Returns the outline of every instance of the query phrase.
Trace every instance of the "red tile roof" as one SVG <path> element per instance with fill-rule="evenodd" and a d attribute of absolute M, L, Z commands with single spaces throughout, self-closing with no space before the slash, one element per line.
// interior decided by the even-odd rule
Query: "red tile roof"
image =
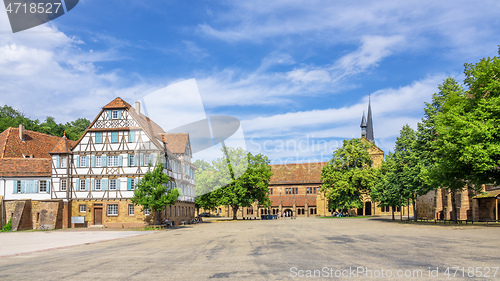
<path fill-rule="evenodd" d="M 51 158 L 49 153 L 61 139 L 61 137 L 54 136 L 28 130 L 24 130 L 25 134 L 24 141 L 21 140 L 19 136 L 19 128 L 10 127 L 0 134 L 0 158 L 23 158 L 27 157 L 42 158 Z M 67 144 L 71 147 L 67 147 L 70 149 L 76 142 L 67 140 Z"/>
<path fill-rule="evenodd" d="M 184 153 L 186 150 L 186 146 L 188 143 L 188 138 L 189 134 L 187 133 L 169 133 L 165 134 L 162 134 L 167 145 L 167 149 L 171 152 L 173 153 L 180 154 Z"/>
<path fill-rule="evenodd" d="M 326 165 L 329 162 L 319 162 L 315 163 L 303 163 L 285 164 L 271 165 L 271 169 L 273 173 L 270 180 L 270 184 L 311 183 L 321 183 L 321 173 L 322 167 Z"/>
<path fill-rule="evenodd" d="M 118 97 L 103 107 L 105 109 L 122 108 L 127 108 L 127 109 L 131 108 L 131 105 L 126 102 L 119 97 Z"/>
<path fill-rule="evenodd" d="M 51 159 L 35 158 L 0 158 L 0 176 L 5 177 L 51 177 Z"/>
<path fill-rule="evenodd" d="M 49 153 L 52 154 L 69 154 L 71 153 L 70 148 L 73 145 L 69 142 L 73 142 L 69 140 L 68 140 L 65 135 L 64 135 L 55 146 Z"/>

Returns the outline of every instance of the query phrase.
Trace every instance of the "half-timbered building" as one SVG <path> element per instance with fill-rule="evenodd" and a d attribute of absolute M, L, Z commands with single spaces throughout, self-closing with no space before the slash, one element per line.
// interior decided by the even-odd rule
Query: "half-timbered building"
<path fill-rule="evenodd" d="M 137 227 L 151 222 L 152 217 L 149 211 L 141 206 L 135 206 L 130 202 L 136 185 L 146 172 L 160 162 L 164 164 L 164 172 L 171 177 L 168 188 L 179 188 L 181 195 L 175 205 L 167 207 L 162 213 L 163 217 L 178 223 L 191 220 L 194 216 L 194 167 L 191 163 L 191 148 L 188 134 L 169 134 L 148 117 L 141 113 L 139 102 L 133 107 L 120 98 L 116 98 L 102 108 L 96 117 L 77 142 L 70 141 L 65 136 L 61 138 L 45 135 L 49 141 L 44 141 L 45 155 L 35 164 L 24 163 L 27 169 L 39 167 L 43 172 L 34 183 L 13 179 L 9 184 L 3 183 L 4 191 L 2 196 L 8 199 L 45 200 L 61 200 L 65 207 L 58 216 L 62 222 L 62 227 L 73 226 Z M 28 175 L 33 175 L 36 171 L 29 171 Z M 39 145 L 37 141 L 33 141 L 32 145 Z M 4 159 L 1 163 L 14 160 Z M 15 210 L 10 216 L 15 216 Z M 13 186 L 19 185 L 20 189 Z M 34 134 L 40 133 L 28 131 Z"/>

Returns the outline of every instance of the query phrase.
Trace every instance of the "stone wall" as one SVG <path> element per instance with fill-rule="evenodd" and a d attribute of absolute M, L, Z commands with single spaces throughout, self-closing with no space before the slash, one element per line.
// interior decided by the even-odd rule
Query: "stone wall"
<path fill-rule="evenodd" d="M 104 227 L 117 228 L 121 228 L 142 227 L 151 224 L 156 224 L 158 221 L 154 221 L 153 212 L 148 215 L 146 215 L 141 206 L 134 206 L 132 202 L 128 199 L 124 200 L 76 200 L 71 203 L 72 216 L 77 217 L 84 217 L 85 224 L 81 225 L 72 225 L 75 227 L 86 227 L 96 225 L 98 225 L 98 219 L 96 222 L 96 209 L 102 209 L 102 224 Z M 160 216 L 162 220 L 168 218 L 178 224 L 184 221 L 191 221 L 194 217 L 194 203 L 184 202 L 177 202 L 175 205 L 166 207 L 164 211 L 160 212 Z M 108 205 L 118 205 L 118 214 L 114 215 L 108 214 Z M 134 214 L 129 213 L 129 206 L 134 209 Z"/>
<path fill-rule="evenodd" d="M 63 200 L 51 200 L 49 201 L 32 201 L 32 215 L 33 229 L 43 230 L 58 229 L 62 229 L 63 219 Z"/>
<path fill-rule="evenodd" d="M 56 229 L 62 228 L 63 223 L 62 219 L 63 215 L 63 204 L 62 200 L 13 200 L 4 202 L 5 210 L 4 215 L 7 221 L 12 218 L 13 231 L 18 230 L 37 229 L 41 230 Z"/>
<path fill-rule="evenodd" d="M 12 231 L 25 230 L 32 229 L 31 210 L 31 200 L 16 200 L 14 201 L 5 201 L 5 213 L 6 221 L 8 221 L 12 218 Z"/>

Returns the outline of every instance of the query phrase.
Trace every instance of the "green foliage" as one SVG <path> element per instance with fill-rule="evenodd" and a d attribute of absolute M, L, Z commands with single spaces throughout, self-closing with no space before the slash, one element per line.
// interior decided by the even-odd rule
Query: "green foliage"
<path fill-rule="evenodd" d="M 11 221 L 12 223 L 12 218 L 10 218 L 8 222 L 3 228 L 1 231 L 2 232 L 8 232 L 12 230 L 12 226 Z"/>
<path fill-rule="evenodd" d="M 329 201 L 329 208 L 340 209 L 362 208 L 363 206 L 361 201 L 363 194 L 367 194 L 374 187 L 377 176 L 377 170 L 372 167 L 372 160 L 368 152 L 370 144 L 365 142 L 360 139 L 353 139 L 349 140 L 344 140 L 342 147 L 333 152 L 333 157 L 325 167 L 323 167 L 321 177 L 323 184 L 321 189 L 325 194 Z"/>
<path fill-rule="evenodd" d="M 197 161 L 193 164 L 199 168 L 196 172 L 197 193 L 198 197 L 197 200 L 198 206 L 208 209 L 212 209 L 217 206 L 222 205 L 228 205 L 232 207 L 233 211 L 233 219 L 236 219 L 236 212 L 239 207 L 247 207 L 256 202 L 260 205 L 269 206 L 271 203 L 268 196 L 268 184 L 272 173 L 269 165 L 270 161 L 267 157 L 261 154 L 253 155 L 240 148 L 228 148 L 223 150 L 224 156 L 213 161 L 211 165 L 203 161 Z"/>
<path fill-rule="evenodd" d="M 69 122 L 65 124 L 57 124 L 53 117 L 47 117 L 45 121 L 41 124 L 39 120 L 32 120 L 24 116 L 25 115 L 9 106 L 5 105 L 0 108 L 0 133 L 10 127 L 17 127 L 21 124 L 23 124 L 27 130 L 39 132 L 61 137 L 66 131 L 66 136 L 71 140 L 78 140 L 90 124 L 90 121 L 84 118 L 80 118 L 75 121 Z"/>
<path fill-rule="evenodd" d="M 84 118 L 78 118 L 77 120 L 70 122 L 69 122 L 64 125 L 64 129 L 66 133 L 67 138 L 73 140 L 78 140 L 80 137 L 90 125 L 90 121 Z"/>
<path fill-rule="evenodd" d="M 195 173 L 196 182 L 195 197 L 196 195 L 195 202 L 196 208 L 202 208 L 206 210 L 214 209 L 217 205 L 217 201 L 215 197 L 210 194 L 215 189 L 217 182 L 215 175 L 215 170 L 213 166 L 209 163 L 203 160 L 196 160 L 193 164 L 197 169 Z"/>
<path fill-rule="evenodd" d="M 22 124 L 29 130 L 37 131 L 39 124 L 38 120 L 33 121 L 26 117 L 20 112 L 7 105 L 2 106 L 4 107 L 0 107 L 0 129 L 1 133 L 10 127 L 17 127 Z"/>
<path fill-rule="evenodd" d="M 167 190 L 166 185 L 170 180 L 170 177 L 163 172 L 164 168 L 162 163 L 159 163 L 152 172 L 150 167 L 144 176 L 136 186 L 133 197 L 131 198 L 131 202 L 135 205 L 139 205 L 143 207 L 143 209 L 149 209 L 156 213 L 162 211 L 165 206 L 169 206 L 175 204 L 179 195 L 179 191 L 177 189 Z"/>
<path fill-rule="evenodd" d="M 379 205 L 383 207 L 388 206 L 395 208 L 395 207 L 400 206 L 402 197 L 401 194 L 401 189 L 402 189 L 397 180 L 398 178 L 397 167 L 394 154 L 390 152 L 385 158 L 378 170 L 379 170 L 377 180 L 373 188 L 370 192 L 370 196 L 372 201 L 379 202 Z"/>

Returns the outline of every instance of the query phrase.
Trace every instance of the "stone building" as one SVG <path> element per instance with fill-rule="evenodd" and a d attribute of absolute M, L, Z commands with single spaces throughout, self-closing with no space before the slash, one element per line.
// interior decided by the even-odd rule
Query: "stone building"
<path fill-rule="evenodd" d="M 37 229 L 47 229 L 62 228 L 64 220 L 62 214 L 70 208 L 67 201 L 53 197 L 51 170 L 51 159 L 50 150 L 64 138 L 26 130 L 22 124 L 17 128 L 9 128 L 0 134 L 0 226 L 5 225 L 12 217 L 12 226 L 14 230 Z M 70 147 L 77 142 L 67 141 Z"/>
<path fill-rule="evenodd" d="M 23 229 L 30 228 L 60 228 L 75 226 L 135 227 L 142 226 L 151 221 L 151 214 L 140 206 L 134 206 L 130 201 L 136 185 L 146 172 L 160 162 L 164 163 L 165 171 L 172 178 L 167 188 L 179 188 L 181 195 L 175 205 L 168 207 L 162 212 L 162 216 L 178 222 L 191 220 L 194 216 L 194 168 L 191 163 L 191 150 L 188 134 L 168 134 L 157 124 L 140 112 L 140 104 L 136 103 L 135 109 L 119 97 L 103 107 L 103 108 L 77 142 L 71 141 L 65 137 L 61 138 L 24 130 L 21 125 L 19 129 L 11 128 L 0 134 L 0 148 L 2 152 L 0 162 L 2 209 L 2 226 L 11 218 Z"/>
<path fill-rule="evenodd" d="M 475 192 L 464 189 L 455 193 L 455 199 L 457 206 L 457 220 L 488 221 L 499 220 L 500 216 L 499 207 L 500 187 L 489 185 L 482 186 L 481 192 Z M 426 195 L 420 196 L 417 201 L 417 208 L 418 218 L 431 219 L 443 219 L 450 220 L 453 216 L 452 202 L 451 201 L 452 197 L 450 192 L 444 189 L 440 188 L 439 189 L 430 191 Z"/>
<path fill-rule="evenodd" d="M 321 176 L 322 169 L 328 162 L 319 162 L 317 163 L 297 163 L 291 164 L 271 165 L 271 169 L 273 173 L 269 183 L 269 197 L 272 202 L 271 206 L 267 208 L 254 204 L 250 207 L 240 208 L 238 212 L 239 217 L 251 218 L 269 214 L 274 215 L 286 212 L 296 217 L 326 216 L 330 216 L 337 210 L 332 210 L 328 208 L 328 201 L 320 190 L 322 185 Z M 368 117 L 363 113 L 361 125 L 361 140 L 369 144 L 368 151 L 373 161 L 373 167 L 379 167 L 384 159 L 384 151 L 377 147 L 374 142 L 374 136 L 371 103 L 368 104 Z M 364 195 L 362 202 L 364 207 L 359 209 L 343 210 L 353 215 L 392 215 L 392 210 L 387 207 L 380 207 L 376 202 L 372 202 L 368 195 Z M 211 215 L 232 217 L 232 211 L 226 206 L 219 206 L 215 210 L 211 210 Z M 395 214 L 407 216 L 408 214 L 413 215 L 412 209 L 408 206 L 400 210 L 400 208 L 395 208 Z"/>

